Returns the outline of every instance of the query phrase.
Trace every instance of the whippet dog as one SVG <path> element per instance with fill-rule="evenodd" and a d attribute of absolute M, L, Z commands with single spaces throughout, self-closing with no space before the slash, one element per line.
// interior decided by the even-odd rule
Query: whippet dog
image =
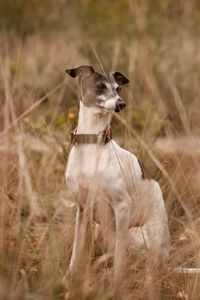
<path fill-rule="evenodd" d="M 77 128 L 73 131 L 71 139 L 72 147 L 68 159 L 66 178 L 68 185 L 74 196 L 77 207 L 75 234 L 69 270 L 72 271 L 77 260 L 78 254 L 84 246 L 85 237 L 81 236 L 87 231 L 87 226 L 83 225 L 84 214 L 90 207 L 90 213 L 86 213 L 89 223 L 92 209 L 92 217 L 103 235 L 103 240 L 107 251 L 113 251 L 114 259 L 114 278 L 116 283 L 126 265 L 127 254 L 133 251 L 148 251 L 157 260 L 164 261 L 168 259 L 170 243 L 167 214 L 161 190 L 157 181 L 146 178 L 142 166 L 135 155 L 123 149 L 112 139 L 110 125 L 114 112 L 119 112 L 125 108 L 126 104 L 120 96 L 121 87 L 130 81 L 119 72 L 104 74 L 99 74 L 90 66 L 79 66 L 81 67 L 65 70 L 72 78 L 78 77 L 80 89 L 80 108 Z M 84 226 L 85 230 L 81 231 Z"/>

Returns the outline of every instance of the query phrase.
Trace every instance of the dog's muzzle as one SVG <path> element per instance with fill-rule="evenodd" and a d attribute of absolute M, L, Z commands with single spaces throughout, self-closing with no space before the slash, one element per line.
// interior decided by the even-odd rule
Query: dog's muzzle
<path fill-rule="evenodd" d="M 126 103 L 121 99 L 119 99 L 118 101 L 117 99 L 115 110 L 115 112 L 120 112 L 122 110 L 126 107 Z"/>

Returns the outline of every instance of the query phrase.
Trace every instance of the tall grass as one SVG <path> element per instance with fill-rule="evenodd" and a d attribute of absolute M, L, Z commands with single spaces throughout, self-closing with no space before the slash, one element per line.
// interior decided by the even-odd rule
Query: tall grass
<path fill-rule="evenodd" d="M 102 71 L 96 53 L 106 71 L 117 70 L 125 73 L 130 80 L 130 84 L 123 93 L 128 103 L 126 112 L 113 121 L 114 138 L 122 145 L 138 155 L 144 162 L 161 184 L 168 213 L 171 238 L 170 266 L 200 267 L 199 249 L 200 245 L 200 191 L 199 148 L 200 102 L 199 77 L 200 43 L 198 37 L 198 18 L 199 4 L 194 1 L 184 1 L 176 5 L 170 1 L 163 1 L 164 4 L 135 1 L 116 1 L 113 15 L 107 11 L 109 17 L 117 22 L 122 12 L 122 27 L 116 22 L 118 30 L 114 30 L 110 21 L 105 19 L 106 26 L 102 21 L 99 31 L 96 26 L 102 19 L 93 17 L 100 13 L 89 1 L 80 1 L 82 12 L 74 5 L 61 0 L 61 9 L 72 8 L 71 24 L 67 24 L 56 4 L 52 1 L 50 7 L 53 18 L 59 26 L 52 26 L 48 33 L 48 17 L 42 12 L 46 25 L 38 25 L 21 35 L 15 31 L 15 20 L 9 19 L 12 15 L 8 14 L 7 19 L 11 27 L 5 21 L 1 31 L 0 42 L 1 49 L 0 56 L 1 73 L 0 90 L 0 185 L 0 299 L 117 299 L 112 293 L 113 275 L 112 265 L 101 256 L 97 245 L 89 243 L 90 255 L 83 270 L 79 270 L 79 276 L 72 281 L 66 275 L 70 258 L 73 239 L 76 208 L 71 194 L 66 185 L 64 176 L 68 154 L 70 149 L 70 130 L 75 126 L 78 110 L 78 100 L 77 86 L 65 78 L 64 69 L 83 64 L 92 64 L 97 70 Z M 125 278 L 118 294 L 119 299 L 199 299 L 200 287 L 198 275 L 177 274 L 164 270 L 157 281 L 147 286 L 147 277 L 141 259 L 130 259 Z M 104 1 L 98 4 L 104 21 L 106 9 L 112 8 Z M 32 12 L 29 6 L 25 7 L 22 2 L 23 16 L 28 17 Z"/>

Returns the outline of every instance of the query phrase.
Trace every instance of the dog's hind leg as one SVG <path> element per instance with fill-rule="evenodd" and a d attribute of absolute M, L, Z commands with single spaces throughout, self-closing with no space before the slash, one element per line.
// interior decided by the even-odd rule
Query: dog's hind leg
<path fill-rule="evenodd" d="M 134 227 L 130 228 L 128 234 L 129 240 L 128 247 L 129 253 L 136 253 L 148 250 L 148 242 L 146 237 L 146 233 L 144 231 L 142 226 L 138 226 L 140 227 Z"/>
<path fill-rule="evenodd" d="M 167 234 L 168 232 L 167 227 L 166 229 L 167 224 L 163 223 L 165 224 L 158 225 L 160 224 L 147 224 L 143 226 L 135 227 L 130 228 L 129 231 L 129 246 L 128 244 L 129 253 L 142 253 L 147 252 L 151 255 L 153 254 L 155 264 L 165 264 L 168 262 L 169 254 L 169 239 Z"/>

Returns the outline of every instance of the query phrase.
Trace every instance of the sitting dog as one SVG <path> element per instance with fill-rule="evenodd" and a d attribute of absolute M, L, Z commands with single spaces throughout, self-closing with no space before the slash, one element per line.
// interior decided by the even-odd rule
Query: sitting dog
<path fill-rule="evenodd" d="M 114 112 L 119 112 L 125 108 L 126 104 L 120 96 L 121 87 L 130 81 L 119 72 L 104 74 L 99 74 L 90 66 L 79 66 L 81 67 L 65 70 L 72 78 L 78 77 L 80 89 L 80 108 L 77 128 L 73 131 L 71 137 L 72 147 L 69 155 L 66 176 L 67 183 L 74 196 L 77 206 L 75 234 L 69 270 L 72 271 L 85 245 L 85 235 L 88 227 L 84 223 L 91 222 L 91 218 L 97 225 L 98 236 L 102 235 L 106 249 L 114 254 L 114 276 L 115 282 L 119 281 L 120 276 L 126 265 L 127 251 L 149 251 L 156 260 L 164 261 L 168 259 L 170 243 L 167 216 L 164 202 L 159 184 L 155 180 L 146 178 L 143 169 L 136 156 L 122 148 L 112 139 L 110 125 Z"/>

